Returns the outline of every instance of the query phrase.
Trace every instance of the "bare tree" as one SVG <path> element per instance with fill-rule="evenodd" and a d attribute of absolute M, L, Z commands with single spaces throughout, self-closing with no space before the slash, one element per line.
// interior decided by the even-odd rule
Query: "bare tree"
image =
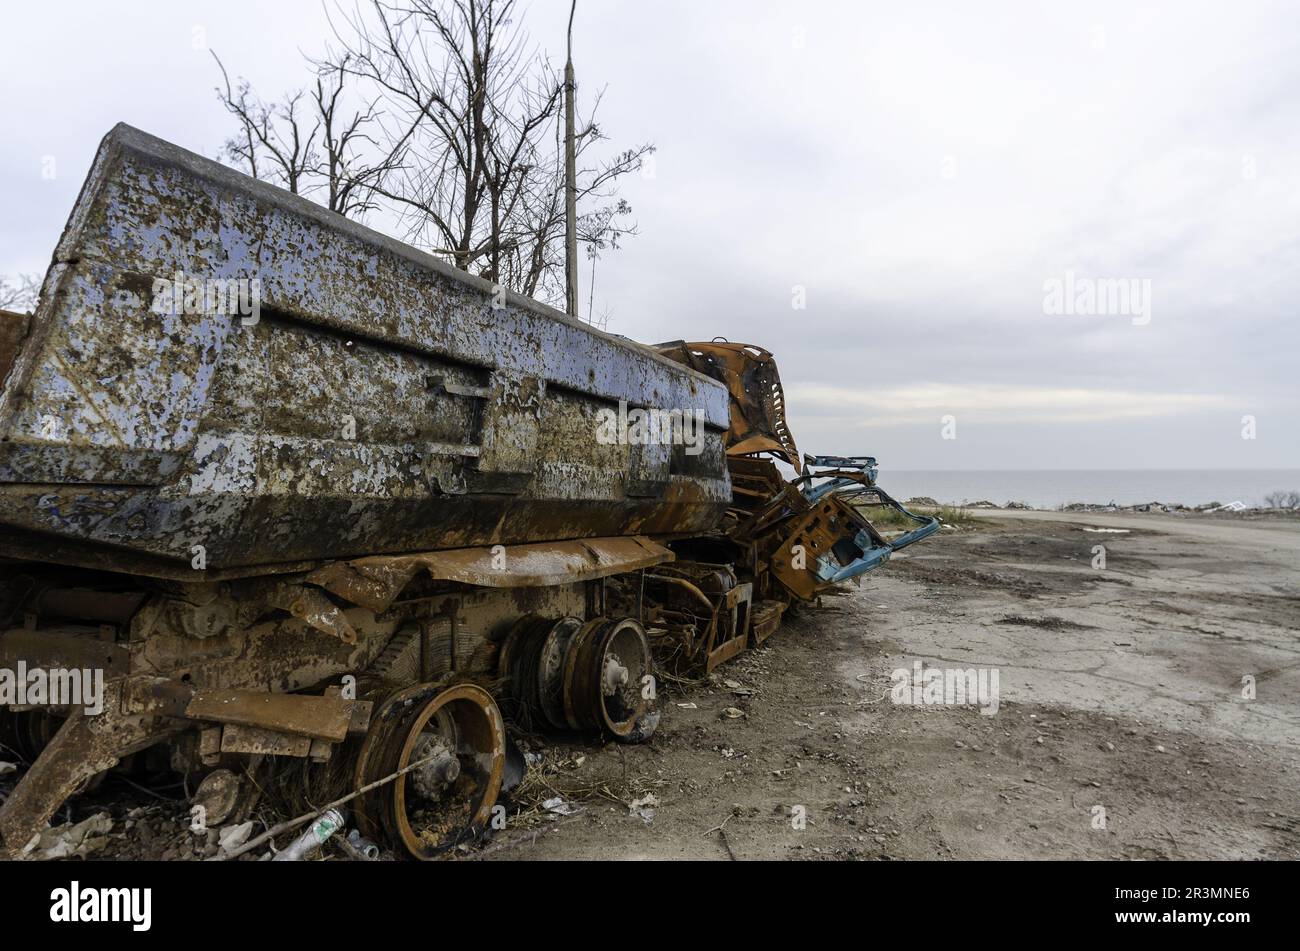
<path fill-rule="evenodd" d="M 325 182 L 327 208 L 348 217 L 362 217 L 377 206 L 374 200 L 376 191 L 393 171 L 399 169 L 408 144 L 411 130 L 389 142 L 385 151 L 369 132 L 371 125 L 378 126 L 375 101 L 366 104 L 364 111 L 354 109 L 349 118 L 342 100 L 348 75 L 346 57 L 335 63 L 318 63 L 313 96 L 320 122 L 322 159 L 312 169 L 313 174 Z M 360 158 L 362 150 L 382 152 L 377 161 L 366 162 Z"/>
<path fill-rule="evenodd" d="M 219 96 L 240 127 L 224 147 L 227 160 L 300 194 L 321 195 L 332 210 L 358 218 L 377 208 L 395 217 L 409 240 L 467 270 L 526 295 L 561 305 L 564 299 L 564 225 L 563 76 L 531 42 L 521 26 L 515 0 L 370 0 L 350 8 L 334 7 L 331 13 L 334 40 L 321 58 L 308 60 L 316 78 L 308 109 L 299 91 L 270 106 L 254 95 L 246 80 L 232 85 L 224 71 Z M 621 238 L 636 232 L 629 205 L 617 195 L 618 178 L 637 170 L 654 147 L 648 144 L 595 160 L 606 139 L 595 119 L 599 94 L 577 132 L 579 236 L 591 255 L 617 247 Z"/>
<path fill-rule="evenodd" d="M 349 109 L 345 91 L 349 74 L 346 61 L 315 63 L 313 87 L 288 93 L 271 105 L 256 96 L 247 80 L 240 78 L 233 85 L 219 57 L 213 52 L 224 82 L 216 91 L 221 103 L 237 122 L 239 131 L 225 142 L 222 155 L 228 162 L 293 193 L 315 198 L 322 194 L 326 208 L 349 217 L 362 218 L 375 207 L 375 188 L 400 164 L 406 140 L 401 137 L 385 152 L 369 131 L 379 128 L 374 101 Z M 378 159 L 364 157 L 382 151 Z"/>
<path fill-rule="evenodd" d="M 0 275 L 0 310 L 23 312 L 34 310 L 39 296 L 40 280 L 37 275 L 23 274 L 12 280 L 4 275 Z"/>
<path fill-rule="evenodd" d="M 222 73 L 225 90 L 217 89 L 224 106 L 239 123 L 241 132 L 224 143 L 225 157 L 235 165 L 246 165 L 251 175 L 271 181 L 295 194 L 301 193 L 308 171 L 316 161 L 313 149 L 319 126 L 318 118 L 306 132 L 303 127 L 312 119 L 300 115 L 300 106 L 304 94 L 301 90 L 286 94 L 280 102 L 272 105 L 266 103 L 253 93 L 247 80 L 240 79 L 233 86 L 219 57 L 214 50 L 212 54 Z"/>
<path fill-rule="evenodd" d="M 525 183 L 532 132 L 555 113 L 560 91 L 549 74 L 530 84 L 520 34 L 509 25 L 513 1 L 459 0 L 449 3 L 409 0 L 400 5 L 374 0 L 367 19 L 355 12 L 335 34 L 344 51 L 340 58 L 359 79 L 383 91 L 388 116 L 400 117 L 401 125 L 414 130 L 406 173 L 380 192 L 400 211 L 412 238 L 450 256 L 458 267 L 491 277 L 499 267 L 507 221 Z"/>

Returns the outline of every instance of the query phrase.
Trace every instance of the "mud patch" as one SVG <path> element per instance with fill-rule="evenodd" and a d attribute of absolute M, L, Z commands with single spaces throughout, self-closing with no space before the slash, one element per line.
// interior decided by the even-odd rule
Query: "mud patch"
<path fill-rule="evenodd" d="M 1031 617 L 1019 615 L 1010 615 L 997 619 L 995 623 L 1007 625 L 1024 626 L 1053 631 L 1093 630 L 1095 627 L 1074 622 L 1065 619 L 1052 617 Z"/>

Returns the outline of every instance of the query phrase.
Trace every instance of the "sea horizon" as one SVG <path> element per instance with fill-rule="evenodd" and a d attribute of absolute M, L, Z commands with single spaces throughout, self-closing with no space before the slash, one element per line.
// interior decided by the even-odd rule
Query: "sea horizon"
<path fill-rule="evenodd" d="M 878 480 L 882 488 L 898 500 L 925 496 L 945 504 L 970 504 L 987 501 L 1001 506 L 1009 502 L 1022 503 L 1037 508 L 1054 508 L 1072 503 L 1134 505 L 1156 502 L 1194 506 L 1216 502 L 1222 504 L 1237 502 L 1253 507 L 1265 505 L 1265 497 L 1274 492 L 1300 491 L 1300 468 L 1220 469 L 1203 468 L 1131 469 L 904 469 L 881 468 Z"/>

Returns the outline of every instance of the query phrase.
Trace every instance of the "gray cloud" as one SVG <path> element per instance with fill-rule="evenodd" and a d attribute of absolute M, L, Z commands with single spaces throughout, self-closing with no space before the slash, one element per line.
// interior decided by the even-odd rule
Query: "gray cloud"
<path fill-rule="evenodd" d="M 654 178 L 635 179 L 626 188 L 643 232 L 596 266 L 596 311 L 612 313 L 610 329 L 644 341 L 725 336 L 774 350 L 791 394 L 792 421 L 803 449 L 874 452 L 891 467 L 1300 467 L 1295 302 L 1300 299 L 1300 14 L 1284 4 L 1093 3 L 1079 8 L 1023 3 L 595 3 L 580 3 L 576 58 L 584 95 L 604 86 L 603 125 L 616 145 L 651 138 L 659 147 Z M 0 272 L 43 269 L 99 138 L 115 121 L 124 120 L 212 156 L 228 129 L 211 90 L 217 78 L 206 50 L 194 49 L 194 29 L 266 94 L 302 83 L 297 49 L 317 50 L 327 34 L 318 3 L 238 3 L 140 3 L 127 16 L 97 4 L 19 5 L 7 13 L 11 43 L 0 77 L 8 122 L 0 163 Z M 1083 277 L 1149 279 L 1153 292 L 1151 324 L 1137 327 L 1124 317 L 1051 316 L 1043 312 L 1044 282 L 1068 271 Z M 525 15 L 539 42 L 559 52 L 567 3 L 536 0 Z M 959 418 L 959 440 L 940 441 L 940 415 Z M 1259 439 L 1239 439 L 1244 414 L 1259 418 Z M 47 154 L 59 161 L 54 182 L 39 178 Z M 807 310 L 791 309 L 794 286 L 806 288 Z"/>

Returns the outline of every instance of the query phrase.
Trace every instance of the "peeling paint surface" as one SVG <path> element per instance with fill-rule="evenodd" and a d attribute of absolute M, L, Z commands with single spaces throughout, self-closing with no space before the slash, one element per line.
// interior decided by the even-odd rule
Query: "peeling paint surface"
<path fill-rule="evenodd" d="M 609 335 L 513 294 L 498 308 L 489 284 L 298 198 L 122 125 L 107 136 L 62 239 L 41 299 L 0 396 L 0 527 L 82 543 L 189 563 L 198 549 L 211 569 L 579 538 L 708 531 L 722 518 L 731 496 L 723 439 L 730 422 L 727 388 L 640 345 Z M 691 411 L 703 420 L 701 453 L 684 461 L 665 447 L 600 443 L 597 414 L 621 403 L 636 407 Z M 257 281 L 261 309 L 255 322 L 227 313 L 174 313 L 154 292 L 180 273 L 189 282 Z"/>

